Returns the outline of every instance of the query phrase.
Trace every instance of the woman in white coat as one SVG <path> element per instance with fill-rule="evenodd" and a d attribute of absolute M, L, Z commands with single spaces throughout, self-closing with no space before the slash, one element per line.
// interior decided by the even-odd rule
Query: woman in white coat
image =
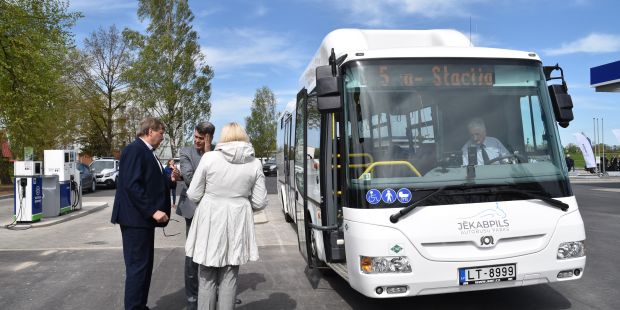
<path fill-rule="evenodd" d="M 186 255 L 199 265 L 199 282 L 198 309 L 234 309 L 239 265 L 259 259 L 253 220 L 253 211 L 265 208 L 267 203 L 264 177 L 260 161 L 254 157 L 254 150 L 245 131 L 237 123 L 230 123 L 222 128 L 220 140 L 213 152 L 208 152 L 203 155 L 195 172 L 187 193 L 187 197 L 198 204 L 188 235 L 185 247 Z"/>

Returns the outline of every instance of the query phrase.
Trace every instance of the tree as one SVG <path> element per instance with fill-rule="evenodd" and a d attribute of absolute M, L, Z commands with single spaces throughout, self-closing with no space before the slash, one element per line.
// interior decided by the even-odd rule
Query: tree
<path fill-rule="evenodd" d="M 572 154 L 577 153 L 578 149 L 579 150 L 577 145 L 573 143 L 569 143 L 565 148 L 565 152 L 569 154 Z"/>
<path fill-rule="evenodd" d="M 246 130 L 254 148 L 256 157 L 269 157 L 276 149 L 276 129 L 278 114 L 276 114 L 276 102 L 274 94 L 268 87 L 264 86 L 256 91 L 255 97 L 252 102 L 251 115 L 245 119 L 246 123 Z"/>
<path fill-rule="evenodd" d="M 117 125 L 118 119 L 126 116 L 121 113 L 127 103 L 128 97 L 126 90 L 128 86 L 125 75 L 131 65 L 131 54 L 128 47 L 128 43 L 114 25 L 106 29 L 100 28 L 84 40 L 84 50 L 74 52 L 74 83 L 81 92 L 85 107 L 88 113 L 88 117 L 82 129 L 85 134 L 82 138 L 84 150 L 92 155 L 103 155 L 108 156 L 124 145 L 116 137 L 123 128 Z"/>
<path fill-rule="evenodd" d="M 68 3 L 55 0 L 16 0 L 10 1 L 0 0 L 0 123 L 4 123 L 16 159 L 22 156 L 24 146 L 34 146 L 36 155 L 40 156 L 43 149 L 55 147 L 72 142 L 72 128 L 75 128 L 76 116 L 75 102 L 72 89 L 66 83 L 66 57 L 68 46 L 72 45 L 72 35 L 69 30 L 81 14 L 67 12 Z"/>
<path fill-rule="evenodd" d="M 173 157 L 177 152 L 178 148 L 183 145 L 183 141 L 191 136 L 194 124 L 200 119 L 208 120 L 210 113 L 211 80 L 213 76 L 211 68 L 205 64 L 205 57 L 201 53 L 197 33 L 192 28 L 191 24 L 194 18 L 187 0 L 139 0 L 138 15 L 141 21 L 150 20 L 146 35 L 126 29 L 123 34 L 131 41 L 132 46 L 138 53 L 138 59 L 134 64 L 128 75 L 133 95 L 132 100 L 139 104 L 150 114 L 160 118 L 165 125 L 168 138 L 163 142 L 169 144 Z"/>

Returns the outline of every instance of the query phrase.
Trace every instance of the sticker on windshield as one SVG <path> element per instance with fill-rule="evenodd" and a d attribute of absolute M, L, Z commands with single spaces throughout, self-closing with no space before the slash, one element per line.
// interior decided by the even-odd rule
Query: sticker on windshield
<path fill-rule="evenodd" d="M 411 201 L 412 197 L 412 195 L 409 189 L 405 188 L 402 188 L 398 190 L 397 194 L 397 198 L 399 202 L 404 203 L 408 203 Z"/>
<path fill-rule="evenodd" d="M 392 204 L 396 199 L 396 193 L 393 189 L 389 188 L 385 188 L 387 189 L 384 189 L 381 195 L 382 200 L 386 203 L 388 204 Z"/>
<path fill-rule="evenodd" d="M 371 189 L 367 192 L 366 197 L 366 199 L 369 203 L 374 205 L 375 204 L 379 203 L 381 200 L 381 192 L 380 192 L 376 189 Z"/>

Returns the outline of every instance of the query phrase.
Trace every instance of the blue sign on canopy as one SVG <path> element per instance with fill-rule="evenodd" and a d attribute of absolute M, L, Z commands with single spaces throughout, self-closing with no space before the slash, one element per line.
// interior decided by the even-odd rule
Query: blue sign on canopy
<path fill-rule="evenodd" d="M 590 71 L 590 82 L 591 86 L 596 88 L 596 91 L 607 92 L 620 92 L 620 61 L 614 62 L 591 68 Z"/>

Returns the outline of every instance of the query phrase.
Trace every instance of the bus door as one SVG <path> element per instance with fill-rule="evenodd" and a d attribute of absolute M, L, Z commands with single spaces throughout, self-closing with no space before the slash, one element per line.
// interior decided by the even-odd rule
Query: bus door
<path fill-rule="evenodd" d="M 327 262 L 339 262 L 345 260 L 344 235 L 342 229 L 342 209 L 343 203 L 342 198 L 344 179 L 344 168 L 342 168 L 345 163 L 341 154 L 344 154 L 344 147 L 339 128 L 341 124 L 341 113 L 327 113 L 321 115 L 321 150 L 320 154 L 321 190 L 323 201 L 321 209 L 323 215 L 322 222 L 323 240 Z"/>
<path fill-rule="evenodd" d="M 307 176 L 305 168 L 307 164 L 307 151 L 306 134 L 307 94 L 306 89 L 302 89 L 297 95 L 297 99 L 294 134 L 295 143 L 294 154 L 294 166 L 293 168 L 294 182 L 293 192 L 291 196 L 294 200 L 295 220 L 297 229 L 298 243 L 300 252 L 304 258 L 308 262 L 308 253 L 310 253 L 310 245 L 308 242 L 310 234 L 308 221 L 311 221 L 307 208 L 306 180 Z"/>
<path fill-rule="evenodd" d="M 294 152 L 292 136 L 292 126 L 293 122 L 291 114 L 285 118 L 283 132 L 284 143 L 283 158 L 284 156 L 283 165 L 283 170 L 284 192 L 283 199 L 285 218 L 288 221 L 295 222 L 294 207 L 295 202 L 294 197 L 294 177 L 292 171 L 294 159 Z"/>

